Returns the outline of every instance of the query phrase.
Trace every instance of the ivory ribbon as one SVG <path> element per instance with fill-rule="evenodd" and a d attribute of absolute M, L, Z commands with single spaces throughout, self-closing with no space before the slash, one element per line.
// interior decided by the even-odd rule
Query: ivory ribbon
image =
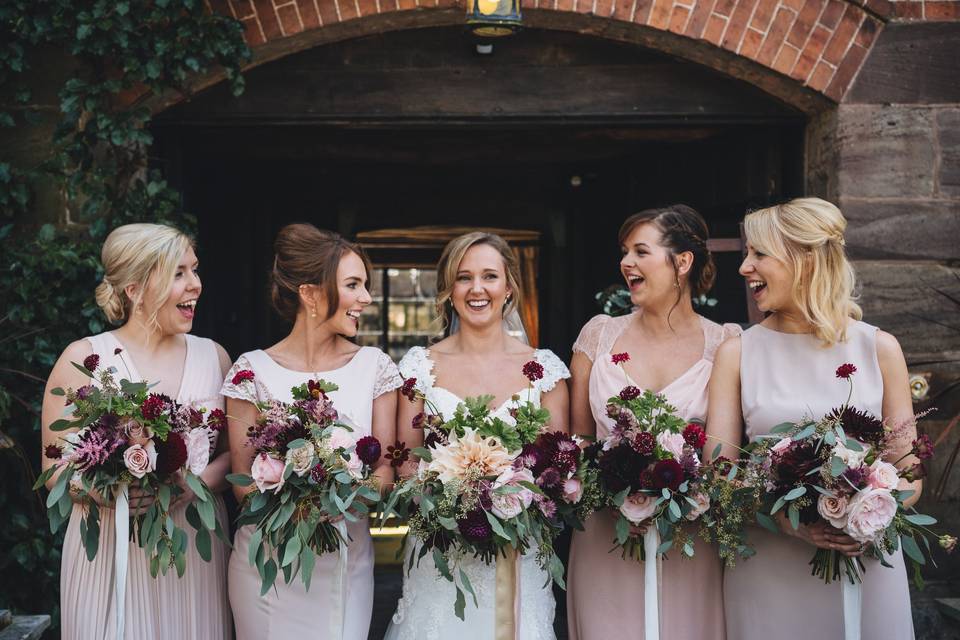
<path fill-rule="evenodd" d="M 496 558 L 495 573 L 495 640 L 516 640 L 519 600 L 518 575 L 519 567 L 517 550 L 512 547 L 507 547 L 505 556 Z"/>
<path fill-rule="evenodd" d="M 659 640 L 659 589 L 658 572 L 660 559 L 657 555 L 657 550 L 659 546 L 659 534 L 657 528 L 650 522 L 643 537 L 644 551 L 644 636 L 645 640 Z"/>
<path fill-rule="evenodd" d="M 338 640 L 343 639 L 346 614 L 346 597 L 348 574 L 348 532 L 345 520 L 341 519 L 334 525 L 340 534 L 339 549 L 337 563 L 332 578 L 331 592 L 332 600 L 330 619 L 330 626 L 331 638 Z"/>
<path fill-rule="evenodd" d="M 842 590 L 844 625 L 844 636 L 845 640 L 860 640 L 861 636 L 862 587 L 862 583 L 859 580 L 852 583 L 848 577 L 844 575 L 842 579 Z"/>
<path fill-rule="evenodd" d="M 129 544 L 129 515 L 128 487 L 127 483 L 120 483 L 116 490 L 115 519 L 115 569 L 114 608 L 116 620 L 116 640 L 123 640 L 124 636 L 125 616 L 125 593 L 128 568 Z"/>

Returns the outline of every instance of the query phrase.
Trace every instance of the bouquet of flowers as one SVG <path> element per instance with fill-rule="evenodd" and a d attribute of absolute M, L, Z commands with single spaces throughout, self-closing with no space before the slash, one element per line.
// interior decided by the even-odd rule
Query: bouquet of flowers
<path fill-rule="evenodd" d="M 857 371 L 853 364 L 843 364 L 836 370 L 836 376 L 849 382 L 851 391 L 845 403 L 819 419 L 779 425 L 772 430 L 777 436 L 759 442 L 753 451 L 754 476 L 763 480 L 766 488 L 766 508 L 757 514 L 758 523 L 774 531 L 778 530 L 771 516 L 784 509 L 793 529 L 823 519 L 864 545 L 864 554 L 888 566 L 883 557 L 901 547 L 914 566 L 915 581 L 919 579 L 919 568 L 926 560 L 921 544 L 929 556 L 928 526 L 937 523 L 934 518 L 904 507 L 903 501 L 914 492 L 897 489 L 901 479 L 911 481 L 924 476 L 923 462 L 903 470 L 887 461 L 896 442 L 914 422 L 891 426 L 872 415 L 849 405 L 853 390 L 852 376 Z M 859 557 L 849 557 L 832 550 L 817 549 L 811 562 L 813 573 L 828 583 L 840 577 L 842 571 L 851 583 L 859 582 L 864 566 Z M 902 459 L 912 454 L 922 461 L 932 456 L 932 446 L 927 436 L 921 435 Z M 944 535 L 938 537 L 940 545 L 949 551 L 956 545 L 956 537 Z"/>
<path fill-rule="evenodd" d="M 476 602 L 476 596 L 465 572 L 457 566 L 459 559 L 469 554 L 492 564 L 499 556 L 514 557 L 536 544 L 540 565 L 563 587 L 563 566 L 553 547 L 553 540 L 565 523 L 581 527 L 589 508 L 592 483 L 577 440 L 565 434 L 546 430 L 550 412 L 514 396 L 517 405 L 511 410 L 514 425 L 492 415 L 488 407 L 492 396 L 465 399 L 447 421 L 415 388 L 416 378 L 409 378 L 400 391 L 410 400 L 424 399 L 427 411 L 415 417 L 415 425 L 425 430 L 424 446 L 413 450 L 420 460 L 416 475 L 398 484 L 384 508 L 384 519 L 394 512 L 408 517 L 410 533 L 421 541 L 419 559 L 431 552 L 438 571 L 456 586 L 455 613 L 463 620 L 466 590 Z M 533 360 L 524 366 L 524 374 L 532 383 L 544 376 L 542 366 Z M 460 584 L 453 579 L 457 570 Z"/>
<path fill-rule="evenodd" d="M 663 554 L 676 545 L 686 557 L 694 556 L 693 538 L 681 527 L 686 522 L 695 521 L 708 511 L 711 499 L 702 482 L 700 458 L 706 437 L 703 425 L 687 422 L 676 415 L 676 409 L 667 402 L 664 396 L 641 390 L 631 384 L 607 402 L 607 414 L 615 423 L 608 437 L 592 446 L 589 454 L 597 470 L 606 505 L 618 510 L 615 544 L 626 554 L 643 561 L 645 555 L 640 537 L 631 533 L 630 526 L 648 523 L 658 531 L 661 541 L 656 554 Z M 628 353 L 613 354 L 613 363 L 619 364 L 629 359 Z"/>
<path fill-rule="evenodd" d="M 316 556 L 344 548 L 349 541 L 344 521 L 355 522 L 370 509 L 364 501 L 377 502 L 380 498 L 376 480 L 372 475 L 372 467 L 381 457 L 381 444 L 373 435 L 355 439 L 352 428 L 338 414 L 327 394 L 337 389 L 337 385 L 320 380 L 312 380 L 292 389 L 294 403 L 275 401 L 257 403 L 260 414 L 248 431 L 248 446 L 253 447 L 255 456 L 250 475 L 230 474 L 229 482 L 244 487 L 255 484 L 257 488 L 244 499 L 238 525 L 255 524 L 249 545 L 249 562 L 258 569 L 262 581 L 261 596 L 268 591 L 281 570 L 287 584 L 299 573 L 305 588 L 309 590 Z M 234 384 L 252 382 L 254 373 L 244 369 L 235 375 Z"/>
<path fill-rule="evenodd" d="M 50 428 L 56 432 L 77 429 L 63 437 L 61 443 L 47 446 L 45 456 L 58 461 L 39 477 L 34 488 L 42 486 L 60 469 L 60 474 L 46 501 L 53 533 L 69 518 L 72 507 L 71 491 L 83 498 L 85 512 L 80 524 L 80 534 L 88 559 L 93 561 L 99 548 L 100 513 L 93 495 L 98 494 L 105 500 L 115 500 L 118 518 L 127 518 L 127 489 L 132 483 L 153 494 L 155 499 L 145 511 L 135 516 L 134 537 L 150 558 L 150 570 L 153 577 L 174 567 L 180 577 L 186 569 L 187 534 L 168 516 L 172 501 L 184 491 L 176 481 L 179 474 L 198 498 L 186 507 L 187 520 L 196 531 L 195 543 L 200 556 L 208 562 L 211 557 L 211 531 L 227 542 L 226 535 L 216 517 L 213 494 L 199 476 L 208 464 L 212 448 L 213 433 L 226 427 L 226 416 L 219 408 L 207 414 L 204 410 L 180 405 L 164 395 L 150 393 L 147 382 L 115 381 L 115 367 L 100 367 L 100 357 L 93 353 L 80 365 L 72 364 L 85 375 L 99 382 L 99 387 L 91 384 L 75 389 L 54 388 L 50 393 L 65 397 L 68 417 L 54 422 Z"/>
<path fill-rule="evenodd" d="M 716 544 L 719 555 L 727 567 L 734 567 L 738 558 L 748 558 L 756 554 L 749 542 L 747 525 L 754 522 L 761 507 L 765 494 L 763 482 L 758 482 L 752 473 L 755 468 L 748 464 L 741 465 L 719 456 L 720 445 L 716 446 L 712 462 L 700 465 L 700 486 L 709 498 L 710 506 L 701 518 L 700 536 Z"/>

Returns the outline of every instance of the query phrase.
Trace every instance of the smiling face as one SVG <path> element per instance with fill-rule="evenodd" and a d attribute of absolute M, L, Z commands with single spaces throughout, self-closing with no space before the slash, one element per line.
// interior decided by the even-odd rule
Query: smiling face
<path fill-rule="evenodd" d="M 372 299 L 367 289 L 367 272 L 363 261 L 354 251 L 346 251 L 341 258 L 337 268 L 336 279 L 339 300 L 337 308 L 331 316 L 327 318 L 327 308 L 322 296 L 322 286 L 307 285 L 317 299 L 316 303 L 311 297 L 305 301 L 308 307 L 313 306 L 316 310 L 316 318 L 311 317 L 336 334 L 351 337 L 356 336 L 359 329 L 359 320 L 364 308 L 371 303 Z"/>
<path fill-rule="evenodd" d="M 156 320 L 162 332 L 169 335 L 189 332 L 192 328 L 196 305 L 201 294 L 202 286 L 198 271 L 198 260 L 192 247 L 188 247 L 179 260 L 174 275 L 172 287 L 166 299 L 161 305 L 157 312 Z M 152 285 L 148 286 L 148 295 L 144 298 L 151 299 L 149 289 Z"/>
<path fill-rule="evenodd" d="M 662 234 L 654 223 L 638 224 L 627 236 L 621 248 L 623 254 L 620 263 L 621 272 L 629 289 L 632 303 L 640 307 L 651 307 L 661 304 L 673 305 L 677 298 L 678 271 L 674 269 L 673 257 L 668 248 L 661 246 Z"/>
<path fill-rule="evenodd" d="M 488 326 L 493 323 L 500 322 L 503 316 L 503 308 L 511 292 L 507 277 L 503 258 L 497 249 L 488 244 L 475 244 L 467 250 L 458 267 L 452 292 L 451 299 L 454 309 L 464 324 L 476 327 Z"/>
<path fill-rule="evenodd" d="M 747 248 L 747 254 L 740 266 L 739 273 L 745 277 L 752 296 L 759 310 L 763 312 L 771 312 L 775 311 L 788 312 L 795 311 L 797 306 L 794 300 L 793 292 L 794 286 L 794 270 L 783 261 L 760 251 L 748 243 Z"/>

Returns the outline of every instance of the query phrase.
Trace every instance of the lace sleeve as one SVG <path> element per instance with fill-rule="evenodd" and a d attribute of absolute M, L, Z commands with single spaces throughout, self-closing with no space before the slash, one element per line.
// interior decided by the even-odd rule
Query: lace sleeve
<path fill-rule="evenodd" d="M 402 386 L 402 382 L 397 365 L 392 360 L 386 353 L 379 351 L 377 362 L 377 373 L 374 385 L 373 397 L 375 399 Z"/>
<path fill-rule="evenodd" d="M 259 386 L 256 380 L 256 375 L 249 361 L 245 355 L 241 355 L 226 374 L 220 393 L 224 396 L 255 403 L 259 401 L 258 392 Z"/>
<path fill-rule="evenodd" d="M 585 324 L 572 347 L 572 351 L 582 353 L 588 357 L 591 361 L 595 361 L 599 347 L 600 339 L 607 322 L 610 320 L 610 316 L 601 314 L 593 317 Z"/>
<path fill-rule="evenodd" d="M 738 324 L 734 323 L 726 323 L 723 325 L 723 334 L 722 339 L 724 341 L 732 337 L 737 337 L 741 335 L 743 331 L 742 327 Z"/>
<path fill-rule="evenodd" d="M 543 378 L 536 383 L 541 393 L 546 393 L 553 389 L 559 380 L 569 378 L 571 374 L 563 361 L 550 350 L 542 349 L 536 351 L 536 360 L 540 363 L 544 370 Z"/>
<path fill-rule="evenodd" d="M 433 362 L 429 359 L 426 349 L 418 346 L 412 348 L 404 355 L 399 364 L 399 374 L 403 379 L 412 378 L 416 379 L 415 388 L 425 395 L 432 387 L 434 383 L 434 377 L 432 373 Z"/>

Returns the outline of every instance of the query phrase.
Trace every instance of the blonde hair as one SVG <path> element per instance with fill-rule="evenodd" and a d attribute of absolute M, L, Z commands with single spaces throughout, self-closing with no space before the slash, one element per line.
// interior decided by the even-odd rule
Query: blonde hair
<path fill-rule="evenodd" d="M 186 250 L 194 246 L 193 239 L 175 228 L 159 224 L 139 223 L 120 226 L 108 235 L 102 247 L 101 260 L 104 270 L 103 281 L 95 288 L 96 301 L 111 323 L 118 325 L 126 321 L 135 307 L 142 304 L 149 311 L 145 326 L 156 327 L 158 310 L 169 296 L 180 260 Z M 126 294 L 126 288 L 132 284 L 138 285 L 138 293 L 133 300 Z M 144 299 L 151 284 L 150 298 Z"/>
<path fill-rule="evenodd" d="M 453 312 L 451 297 L 460 263 L 469 249 L 477 245 L 486 244 L 498 251 L 503 259 L 507 282 L 511 290 L 511 295 L 503 309 L 504 316 L 520 306 L 522 293 L 520 284 L 521 280 L 519 262 L 515 254 L 507 242 L 500 235 L 478 231 L 456 237 L 445 246 L 437 266 L 437 287 L 436 310 L 444 332 L 448 329 L 452 320 Z"/>
<path fill-rule="evenodd" d="M 794 278 L 792 296 L 807 321 L 813 326 L 815 335 L 827 346 L 846 340 L 846 327 L 849 318 L 860 320 L 863 312 L 857 303 L 855 272 L 845 253 L 844 232 L 848 223 L 836 206 L 820 198 L 798 198 L 782 204 L 752 212 L 745 217 L 744 228 L 747 241 L 756 250 L 780 260 L 793 270 Z"/>

